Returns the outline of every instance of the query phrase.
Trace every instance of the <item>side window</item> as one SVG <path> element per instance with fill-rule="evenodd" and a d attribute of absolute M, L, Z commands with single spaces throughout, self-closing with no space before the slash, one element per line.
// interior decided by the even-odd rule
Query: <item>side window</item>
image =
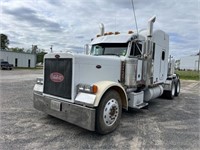
<path fill-rule="evenodd" d="M 165 60 L 165 51 L 162 51 L 162 60 Z"/>
<path fill-rule="evenodd" d="M 141 56 L 142 52 L 142 44 L 133 42 L 131 49 L 130 56 Z"/>
<path fill-rule="evenodd" d="M 103 52 L 103 48 L 102 47 L 98 45 L 94 45 L 92 48 L 92 53 L 90 54 L 97 55 L 101 55 Z"/>

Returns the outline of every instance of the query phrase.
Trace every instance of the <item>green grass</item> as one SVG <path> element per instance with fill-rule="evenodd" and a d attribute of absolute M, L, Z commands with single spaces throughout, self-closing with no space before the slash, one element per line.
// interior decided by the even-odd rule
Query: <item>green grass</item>
<path fill-rule="evenodd" d="M 189 80 L 199 80 L 200 78 L 200 73 L 197 71 L 177 71 L 179 70 L 175 71 L 180 77 L 180 79 Z"/>

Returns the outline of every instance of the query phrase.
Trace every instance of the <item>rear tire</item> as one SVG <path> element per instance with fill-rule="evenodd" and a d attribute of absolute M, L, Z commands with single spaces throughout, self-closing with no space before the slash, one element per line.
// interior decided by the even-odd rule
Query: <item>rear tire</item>
<path fill-rule="evenodd" d="M 178 96 L 180 92 L 180 86 L 181 88 L 180 80 L 178 78 L 175 86 L 175 96 Z"/>
<path fill-rule="evenodd" d="M 96 132 L 100 134 L 106 134 L 111 132 L 115 130 L 118 126 L 119 125 L 122 111 L 122 104 L 120 96 L 118 92 L 114 90 L 110 90 L 106 92 L 104 96 L 103 96 L 97 109 L 96 118 Z"/>
<path fill-rule="evenodd" d="M 171 87 L 170 91 L 165 91 L 163 92 L 163 96 L 168 99 L 172 99 L 171 100 L 174 98 L 175 94 L 175 89 L 176 89 L 174 80 L 172 80 Z"/>

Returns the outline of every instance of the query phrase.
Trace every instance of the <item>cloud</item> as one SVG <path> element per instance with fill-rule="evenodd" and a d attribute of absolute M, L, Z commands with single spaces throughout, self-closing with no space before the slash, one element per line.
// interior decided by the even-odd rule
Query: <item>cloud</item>
<path fill-rule="evenodd" d="M 61 6 L 62 4 L 61 0 L 57 1 L 58 0 L 47 0 L 48 3 L 53 5 L 56 6 Z"/>
<path fill-rule="evenodd" d="M 10 44 L 20 45 L 21 43 L 14 41 L 10 41 L 9 40 Z"/>
<path fill-rule="evenodd" d="M 83 47 L 79 46 L 69 45 L 68 48 L 70 50 L 72 50 L 76 52 L 83 52 L 84 51 L 84 47 L 82 46 Z"/>
<path fill-rule="evenodd" d="M 29 48 L 34 44 L 43 49 L 49 50 L 51 44 L 53 47 L 54 51 L 61 51 L 66 49 L 82 51 L 85 44 L 90 42 L 91 38 L 95 37 L 99 32 L 99 24 L 104 23 L 106 31 L 120 31 L 121 33 L 126 32 L 129 30 L 135 30 L 135 25 L 132 7 L 131 0 L 76 0 L 77 1 L 71 0 L 34 0 L 30 1 L 24 0 L 2 0 L 0 5 L 2 9 L 0 13 L 1 17 L 0 27 L 1 31 L 9 36 L 10 41 L 14 41 L 8 46 L 13 47 L 17 46 L 22 47 Z M 180 1 L 174 0 L 167 1 L 163 0 L 158 0 L 150 1 L 146 0 L 138 1 L 134 0 L 135 11 L 137 19 L 138 28 L 142 29 L 147 27 L 147 21 L 151 16 L 156 15 L 157 17 L 154 28 L 163 30 L 170 35 L 170 54 L 175 56 L 177 59 L 183 56 L 192 54 L 197 52 L 199 48 L 199 36 L 200 28 L 198 20 L 200 19 L 198 13 L 199 9 L 198 7 L 199 3 L 198 0 L 184 0 Z"/>
<path fill-rule="evenodd" d="M 173 42 L 181 44 L 182 43 L 187 42 L 185 38 L 183 36 L 176 33 L 168 33 L 170 38 L 170 41 L 174 41 Z"/>
<path fill-rule="evenodd" d="M 23 24 L 23 22 L 27 22 L 30 26 L 44 29 L 47 31 L 52 32 L 60 32 L 61 30 L 61 28 L 59 24 L 57 23 L 46 19 L 38 16 L 36 11 L 28 8 L 20 7 L 19 8 L 11 9 L 4 8 L 3 11 L 5 14 L 13 16 L 13 18 L 14 18 L 19 21 Z"/>

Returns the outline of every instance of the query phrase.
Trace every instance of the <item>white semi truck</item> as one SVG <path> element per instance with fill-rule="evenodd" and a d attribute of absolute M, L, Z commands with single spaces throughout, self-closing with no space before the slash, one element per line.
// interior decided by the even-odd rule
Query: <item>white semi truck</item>
<path fill-rule="evenodd" d="M 140 109 L 148 105 L 149 101 L 161 96 L 171 99 L 175 96 L 178 96 L 180 92 L 180 81 L 178 75 L 174 74 L 172 63 L 168 61 L 169 49 L 169 36 L 164 32 L 160 30 L 153 31 L 153 24 L 155 21 L 156 17 L 152 17 L 148 23 L 148 28 L 137 33 L 130 31 L 126 34 L 120 34 L 119 32 L 111 33 L 113 32 L 104 33 L 104 27 L 101 23 L 101 34 L 94 38 L 86 49 L 87 53 L 85 54 L 69 53 L 54 53 L 46 54 L 44 58 L 44 74 L 43 78 L 38 78 L 34 88 L 34 95 L 33 102 L 36 109 L 76 125 L 92 131 L 95 131 L 101 134 L 106 134 L 115 130 L 119 124 L 122 111 L 122 109 L 128 110 L 130 108 Z"/>

